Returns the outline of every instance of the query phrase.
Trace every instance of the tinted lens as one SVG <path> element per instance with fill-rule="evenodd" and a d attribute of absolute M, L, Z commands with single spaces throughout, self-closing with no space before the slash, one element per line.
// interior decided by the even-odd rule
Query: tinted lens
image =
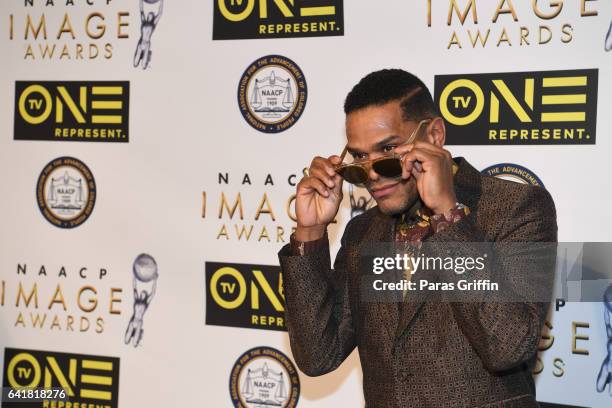
<path fill-rule="evenodd" d="M 399 177 L 402 173 L 402 167 L 399 158 L 388 158 L 382 159 L 373 163 L 372 166 L 375 172 L 384 177 L 392 178 Z"/>
<path fill-rule="evenodd" d="M 341 176 L 348 182 L 354 184 L 362 184 L 366 182 L 368 177 L 366 170 L 360 166 L 354 165 L 350 165 L 337 169 L 337 173 Z"/>

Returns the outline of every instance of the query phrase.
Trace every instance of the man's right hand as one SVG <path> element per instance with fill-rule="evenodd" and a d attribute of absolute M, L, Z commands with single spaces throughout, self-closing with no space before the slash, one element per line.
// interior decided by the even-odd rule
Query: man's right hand
<path fill-rule="evenodd" d="M 327 225 L 333 221 L 339 209 L 343 197 L 342 188 L 342 177 L 335 172 L 334 166 L 341 163 L 340 156 L 332 156 L 328 158 L 318 157 L 314 158 L 309 169 L 309 175 L 301 179 L 297 186 L 296 203 L 297 226 L 294 239 L 304 242 L 319 239 L 324 235 Z"/>

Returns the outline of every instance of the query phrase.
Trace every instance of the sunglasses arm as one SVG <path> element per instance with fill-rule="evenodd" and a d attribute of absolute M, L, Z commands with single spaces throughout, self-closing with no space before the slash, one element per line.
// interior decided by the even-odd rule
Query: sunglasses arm
<path fill-rule="evenodd" d="M 339 164 L 334 166 L 335 169 L 342 167 L 343 162 L 346 155 L 348 151 L 348 146 L 345 146 L 340 156 L 340 162 Z"/>

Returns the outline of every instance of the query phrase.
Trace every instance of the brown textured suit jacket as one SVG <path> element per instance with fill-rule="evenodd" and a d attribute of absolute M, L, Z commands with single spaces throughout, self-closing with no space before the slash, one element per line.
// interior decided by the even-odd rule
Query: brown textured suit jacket
<path fill-rule="evenodd" d="M 286 301 L 286 320 L 293 354 L 300 369 L 307 375 L 316 376 L 335 370 L 357 346 L 363 371 L 364 398 L 368 407 L 537 407 L 534 382 L 531 374 L 541 330 L 549 303 L 531 301 L 517 302 L 443 302 L 407 296 L 406 301 L 394 304 L 363 301 L 359 287 L 358 271 L 360 255 L 366 246 L 393 239 L 395 219 L 383 214 L 376 207 L 348 222 L 332 271 L 329 248 L 302 256 L 293 256 L 288 245 L 278 253 L 284 276 L 284 289 Z M 424 242 L 557 242 L 557 229 L 554 203 L 546 190 L 482 175 L 463 159 L 458 158 L 459 169 L 454 178 L 457 199 L 472 210 L 467 217 L 428 238 Z M 502 254 L 500 267 L 507 281 L 520 286 L 525 276 L 543 276 L 542 282 L 552 282 L 556 255 L 522 252 Z M 485 269 L 479 276 L 486 278 L 489 271 Z"/>

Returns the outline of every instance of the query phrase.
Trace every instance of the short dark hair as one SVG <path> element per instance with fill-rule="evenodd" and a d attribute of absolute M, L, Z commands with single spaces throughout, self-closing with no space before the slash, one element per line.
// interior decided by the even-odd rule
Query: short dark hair
<path fill-rule="evenodd" d="M 345 115 L 369 106 L 378 106 L 394 101 L 400 101 L 402 112 L 402 116 L 405 121 L 413 120 L 417 121 L 428 118 L 440 116 L 431 95 L 425 84 L 415 75 L 400 69 L 383 69 L 369 74 L 360 80 L 347 95 L 344 106 Z"/>

